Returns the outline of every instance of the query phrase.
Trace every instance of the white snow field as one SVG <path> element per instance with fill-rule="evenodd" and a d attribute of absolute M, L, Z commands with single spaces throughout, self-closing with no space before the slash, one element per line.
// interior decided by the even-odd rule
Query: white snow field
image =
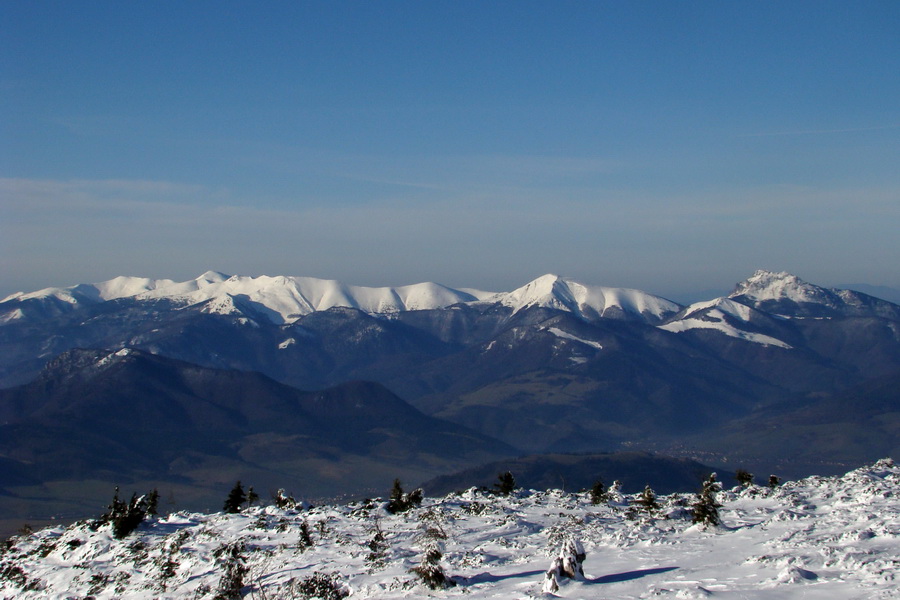
<path fill-rule="evenodd" d="M 719 493 L 723 526 L 705 529 L 693 524 L 683 505 L 694 501 L 692 494 L 660 497 L 663 508 L 652 516 L 628 507 L 627 497 L 592 506 L 586 493 L 518 491 L 505 498 L 473 490 L 439 499 L 425 499 L 421 506 L 396 515 L 388 514 L 383 502 L 355 503 L 302 510 L 254 507 L 236 515 L 176 513 L 148 520 L 121 541 L 113 538 L 108 524 L 94 531 L 85 523 L 49 529 L 11 539 L 0 554 L 0 595 L 4 598 L 382 598 L 590 598 L 857 599 L 900 598 L 900 469 L 889 458 L 839 477 L 812 477 L 771 489 L 754 486 Z M 586 552 L 582 580 L 563 580 L 555 594 L 541 591 L 545 575 L 559 546 L 574 538 Z M 436 590 L 425 586 L 411 570 L 421 564 L 424 546 L 442 549 L 439 566 L 456 585 Z M 301 541 L 304 522 L 314 545 L 308 547 Z M 334 584 L 314 591 L 313 578 Z M 376 526 L 383 534 L 383 543 L 375 543 Z"/>

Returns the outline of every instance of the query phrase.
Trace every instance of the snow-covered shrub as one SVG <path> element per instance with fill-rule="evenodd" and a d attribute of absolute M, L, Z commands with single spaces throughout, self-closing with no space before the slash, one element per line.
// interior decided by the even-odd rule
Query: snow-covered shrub
<path fill-rule="evenodd" d="M 377 518 L 369 531 L 371 536 L 366 544 L 369 550 L 365 560 L 370 572 L 383 568 L 386 564 L 387 560 L 387 551 L 389 548 L 385 535 L 380 525 L 380 522 Z"/>
<path fill-rule="evenodd" d="M 452 586 L 453 582 L 446 576 L 440 563 L 444 550 L 444 541 L 448 538 L 442 528 L 431 525 L 426 528 L 423 534 L 419 536 L 419 542 L 423 549 L 423 557 L 421 563 L 416 567 L 410 569 L 425 585 L 432 589 L 440 589 Z"/>
<path fill-rule="evenodd" d="M 735 473 L 735 478 L 741 487 L 749 487 L 753 482 L 753 474 L 742 468 L 738 468 Z"/>
<path fill-rule="evenodd" d="M 692 519 L 693 514 L 690 505 L 690 500 L 687 496 L 679 494 L 670 494 L 661 509 L 662 516 L 666 519 L 671 520 L 685 520 Z"/>
<path fill-rule="evenodd" d="M 159 586 L 163 591 L 167 588 L 170 580 L 175 577 L 180 564 L 176 557 L 183 545 L 190 537 L 190 531 L 183 529 L 166 538 L 160 546 L 160 553 L 153 562 L 154 566 L 158 569 L 158 582 Z"/>
<path fill-rule="evenodd" d="M 244 578 L 248 571 L 244 555 L 245 545 L 240 541 L 234 541 L 220 547 L 213 553 L 222 572 L 217 591 L 214 600 L 238 600 L 242 597 L 241 592 L 244 586 Z"/>
<path fill-rule="evenodd" d="M 399 479 L 395 479 L 389 500 L 386 506 L 386 510 L 392 514 L 404 512 L 421 504 L 424 495 L 423 490 L 417 489 L 408 494 L 404 493 Z"/>
<path fill-rule="evenodd" d="M 339 576 L 333 573 L 316 572 L 311 575 L 304 578 L 298 581 L 293 584 L 292 591 L 296 596 L 302 600 L 309 600 L 313 599 L 324 600 L 341 600 L 349 595 L 349 591 L 346 590 L 342 584 Z"/>
<path fill-rule="evenodd" d="M 622 484 L 620 480 L 614 480 L 613 484 L 607 489 L 607 502 L 611 505 L 625 505 L 625 497 L 622 491 Z"/>
<path fill-rule="evenodd" d="M 465 513 L 469 515 L 476 516 L 481 515 L 489 511 L 489 507 L 482 503 L 476 501 L 476 502 L 467 503 L 463 503 L 460 508 Z"/>
<path fill-rule="evenodd" d="M 575 537 L 568 537 L 561 545 L 558 552 L 546 574 L 543 586 L 543 593 L 556 593 L 559 589 L 560 579 L 571 579 L 584 580 L 584 574 L 582 565 L 586 557 L 585 552 L 580 542 Z"/>
<path fill-rule="evenodd" d="M 110 580 L 110 575 L 106 573 L 93 573 L 89 581 L 89 585 L 88 594 L 91 596 L 101 593 L 107 586 Z"/>
<path fill-rule="evenodd" d="M 283 489 L 278 489 L 273 498 L 273 502 L 276 507 L 280 509 L 294 509 L 298 506 L 296 500 Z"/>

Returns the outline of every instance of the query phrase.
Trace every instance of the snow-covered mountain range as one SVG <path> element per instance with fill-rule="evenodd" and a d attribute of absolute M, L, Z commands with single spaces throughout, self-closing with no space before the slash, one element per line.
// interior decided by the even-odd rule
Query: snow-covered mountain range
<path fill-rule="evenodd" d="M 95 284 L 83 284 L 62 288 L 50 288 L 28 293 L 15 293 L 0 301 L 0 306 L 6 309 L 5 321 L 41 316 L 36 307 L 32 314 L 27 313 L 27 306 L 41 304 L 51 306 L 46 315 L 52 316 L 67 305 L 74 310 L 80 305 L 129 298 L 139 301 L 168 300 L 186 306 L 204 304 L 206 313 L 233 314 L 245 307 L 264 315 L 273 323 L 289 324 L 310 313 L 337 307 L 357 309 L 366 313 L 386 315 L 403 311 L 438 309 L 461 303 L 497 303 L 510 308 L 515 312 L 531 307 L 538 307 L 565 310 L 588 319 L 615 316 L 627 316 L 656 320 L 677 312 L 680 307 L 675 303 L 637 290 L 587 285 L 551 274 L 545 275 L 511 292 L 499 293 L 470 289 L 455 289 L 429 282 L 397 287 L 365 287 L 348 285 L 335 281 L 307 277 L 267 276 L 254 277 L 230 276 L 210 271 L 192 280 L 181 282 L 164 279 L 156 280 L 137 277 L 121 277 Z"/>
<path fill-rule="evenodd" d="M 474 489 L 440 498 L 429 498 L 407 512 L 390 513 L 382 500 L 311 508 L 255 506 L 234 514 L 177 512 L 149 518 L 133 532 L 117 540 L 111 524 L 93 525 L 88 521 L 21 534 L 0 547 L 0 595 L 9 598 L 33 599 L 96 598 L 376 598 L 382 600 L 417 598 L 736 598 L 885 599 L 897 597 L 897 566 L 900 562 L 900 469 L 887 459 L 836 477 L 814 477 L 786 483 L 773 489 L 752 485 L 718 491 L 720 526 L 692 524 L 693 493 L 657 497 L 660 508 L 650 511 L 637 507 L 638 491 L 614 492 L 609 500 L 593 505 L 586 493 L 517 490 L 508 496 L 489 495 Z M 567 545 L 577 549 L 582 570 L 573 579 L 559 578 L 556 591 L 548 593 L 545 582 L 554 557 Z M 440 572 L 448 582 L 432 590 L 418 575 L 426 561 L 431 573 Z"/>
<path fill-rule="evenodd" d="M 655 323 L 666 321 L 681 310 L 683 323 L 666 328 L 671 331 L 681 331 L 695 327 L 716 328 L 732 336 L 729 327 L 698 323 L 696 314 L 714 304 L 730 316 L 745 321 L 750 317 L 743 307 L 771 309 L 790 307 L 793 313 L 824 315 L 870 314 L 898 318 L 900 311 L 896 305 L 852 290 L 831 290 L 810 284 L 789 273 L 776 273 L 760 270 L 746 280 L 738 284 L 728 298 L 698 303 L 686 308 L 666 299 L 638 290 L 590 285 L 552 274 L 542 276 L 510 292 L 490 292 L 472 289 L 455 289 L 429 282 L 397 287 L 367 287 L 348 285 L 332 280 L 287 276 L 229 276 L 212 270 L 185 282 L 137 277 L 118 277 L 105 282 L 14 293 L 0 301 L 0 322 L 49 317 L 87 305 L 123 299 L 142 301 L 167 300 L 184 307 L 202 305 L 205 312 L 217 314 L 235 314 L 247 310 L 278 324 L 290 324 L 311 313 L 337 307 L 357 309 L 372 315 L 388 315 L 405 311 L 440 309 L 457 304 L 498 304 L 512 309 L 513 313 L 534 307 L 562 310 L 589 321 L 601 318 L 633 318 Z M 713 317 L 705 320 L 713 324 L 717 319 Z"/>
<path fill-rule="evenodd" d="M 205 312 L 217 314 L 239 313 L 242 306 L 262 314 L 274 323 L 287 324 L 313 312 L 339 307 L 353 308 L 372 314 L 387 314 L 400 311 L 433 309 L 484 298 L 492 294 L 475 290 L 455 290 L 435 283 L 422 283 L 408 286 L 375 288 L 346 285 L 336 281 L 305 277 L 267 276 L 254 277 L 230 276 L 210 271 L 192 280 L 177 282 L 166 279 L 155 280 L 136 277 L 122 277 L 96 284 L 84 284 L 63 288 L 49 288 L 29 293 L 16 293 L 3 300 L 1 304 L 14 302 L 24 306 L 30 301 L 38 301 L 58 307 L 68 303 L 73 310 L 80 305 L 129 298 L 139 301 L 166 300 L 185 306 L 205 304 Z M 23 310 L 10 314 L 9 319 L 23 318 L 29 315 Z"/>
<path fill-rule="evenodd" d="M 276 450 L 292 433 L 277 428 L 298 415 L 280 420 L 274 407 L 264 429 L 247 429 L 256 394 L 265 399 L 274 382 L 259 390 L 242 380 L 253 371 L 300 390 L 341 389 L 346 406 L 367 405 L 366 396 L 397 397 L 426 416 L 460 426 L 514 453 L 602 452 L 638 448 L 693 458 L 708 464 L 742 464 L 753 469 L 775 464 L 790 477 L 845 468 L 895 452 L 900 404 L 894 385 L 900 375 L 900 306 L 858 292 L 821 288 L 786 273 L 757 271 L 727 296 L 683 306 L 641 291 L 590 285 L 548 274 L 508 293 L 453 289 L 430 283 L 391 288 L 368 288 L 303 277 L 240 277 L 210 272 L 187 282 L 133 278 L 11 295 L 0 303 L 0 389 L 0 467 L 0 475 L 23 484 L 46 484 L 64 461 L 86 474 L 98 464 L 107 465 L 103 477 L 136 479 L 158 473 L 139 453 L 99 451 L 124 445 L 115 423 L 83 431 L 82 455 L 51 460 L 62 423 L 90 425 L 91 411 L 128 418 L 127 403 L 154 417 L 157 429 L 178 430 L 179 439 L 203 439 L 198 422 L 183 417 L 200 405 L 241 435 L 247 456 L 264 458 L 263 463 L 230 454 L 234 441 L 218 440 L 204 447 L 204 466 L 225 460 L 235 469 L 269 469 L 286 454 Z M 403 456 L 407 469 L 424 450 L 408 451 L 394 426 L 402 422 L 400 401 L 384 405 L 384 427 L 370 442 L 382 456 Z M 345 482 L 328 478 L 329 463 L 297 460 L 278 463 L 284 477 L 319 481 L 336 495 Z M 334 457 L 361 456 L 352 436 L 331 450 Z M 211 369 L 206 387 L 189 386 L 199 368 Z M 197 458 L 172 455 L 164 465 L 197 464 Z M 212 389 L 242 409 L 236 413 L 209 394 Z M 449 469 L 457 453 L 450 447 L 439 459 Z M 247 421 L 238 427 L 222 415 L 242 413 Z M 145 368 L 134 372 L 121 369 L 141 357 Z M 808 407 L 817 422 L 805 423 L 798 407 Z M 0 500 L 25 497 L 32 492 L 18 488 Z M 352 381 L 372 381 L 378 386 L 341 387 Z M 248 401 L 231 397 L 246 385 Z M 417 471 L 422 478 L 438 475 L 432 468 Z M 167 419 L 158 407 L 178 407 Z M 45 414 L 22 408 L 47 406 Z M 28 473 L 45 473 L 38 482 Z M 273 400 L 270 407 L 291 405 Z"/>
<path fill-rule="evenodd" d="M 461 418 L 451 406 L 491 382 L 517 374 L 551 370 L 608 382 L 621 377 L 612 367 L 612 357 L 637 363 L 638 371 L 659 380 L 660 391 L 680 379 L 686 388 L 665 395 L 704 397 L 717 394 L 721 410 L 750 401 L 722 397 L 733 384 L 751 398 L 774 396 L 767 384 L 792 393 L 824 393 L 900 368 L 900 306 L 859 292 L 827 289 L 806 282 L 793 275 L 759 270 L 724 297 L 684 306 L 639 290 L 595 286 L 548 273 L 510 292 L 490 292 L 423 283 L 399 287 L 363 287 L 307 277 L 229 276 L 211 271 L 187 282 L 121 276 L 106 282 L 12 294 L 0 303 L 0 387 L 29 381 L 52 357 L 76 347 L 117 349 L 131 347 L 211 367 L 258 370 L 280 381 L 308 389 L 336 385 L 352 379 L 371 379 L 387 385 L 426 411 L 446 410 Z M 699 382 L 718 373 L 732 382 L 727 386 Z M 725 376 L 723 360 L 738 370 Z M 615 388 L 633 385 L 622 379 Z M 638 399 L 637 387 L 629 398 Z"/>

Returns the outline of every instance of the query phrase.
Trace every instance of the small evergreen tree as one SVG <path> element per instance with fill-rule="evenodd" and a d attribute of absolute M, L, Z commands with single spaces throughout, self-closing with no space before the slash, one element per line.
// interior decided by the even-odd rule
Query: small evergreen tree
<path fill-rule="evenodd" d="M 717 502 L 716 495 L 721 486 L 717 481 L 716 473 L 712 473 L 704 482 L 701 490 L 696 501 L 692 507 L 693 511 L 693 523 L 697 523 L 706 526 L 718 526 L 721 522 L 718 510 L 722 505 Z"/>
<path fill-rule="evenodd" d="M 590 495 L 591 503 L 595 505 L 609 501 L 609 495 L 603 483 L 602 479 L 598 479 L 591 488 Z"/>
<path fill-rule="evenodd" d="M 299 536 L 298 546 L 300 546 L 302 550 L 312 547 L 314 543 L 311 537 L 307 521 L 301 521 Z"/>
<path fill-rule="evenodd" d="M 147 497 L 146 504 L 146 514 L 152 516 L 158 516 L 158 511 L 159 495 L 158 491 L 155 487 Z"/>
<path fill-rule="evenodd" d="M 394 514 L 405 511 L 408 507 L 405 500 L 405 495 L 399 478 L 394 480 L 392 489 L 389 497 L 389 501 L 387 507 L 388 512 Z"/>
<path fill-rule="evenodd" d="M 259 496 L 254 490 L 252 486 L 249 486 L 247 493 L 247 497 L 246 501 L 248 505 L 248 507 L 253 505 L 255 502 L 259 501 Z"/>
<path fill-rule="evenodd" d="M 498 475 L 498 481 L 495 485 L 497 493 L 504 496 L 507 496 L 515 490 L 516 484 L 515 479 L 511 472 L 507 471 Z"/>
<path fill-rule="evenodd" d="M 781 482 L 781 478 L 773 474 L 769 476 L 768 483 L 768 487 L 773 489 L 779 486 Z"/>
<path fill-rule="evenodd" d="M 657 500 L 657 496 L 648 483 L 642 492 L 633 503 L 649 513 L 659 509 L 660 505 Z"/>
<path fill-rule="evenodd" d="M 247 496 L 240 481 L 238 480 L 230 492 L 224 504 L 223 509 L 224 512 L 234 514 L 239 513 L 243 504 L 247 501 Z"/>
<path fill-rule="evenodd" d="M 754 478 L 753 474 L 744 469 L 740 468 L 735 471 L 735 478 L 742 487 L 749 487 L 752 483 Z"/>

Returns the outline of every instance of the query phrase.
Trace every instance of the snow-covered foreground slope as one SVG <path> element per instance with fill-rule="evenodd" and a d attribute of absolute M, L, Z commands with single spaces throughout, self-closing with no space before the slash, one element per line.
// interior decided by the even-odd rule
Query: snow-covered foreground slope
<path fill-rule="evenodd" d="M 592 505 L 586 496 L 554 492 L 517 492 L 505 498 L 472 491 L 440 499 L 426 499 L 418 509 L 392 516 L 378 503 L 327 506 L 305 511 L 253 507 L 238 515 L 177 513 L 146 523 L 123 540 L 114 540 L 107 525 L 93 532 L 86 524 L 50 529 L 11 540 L 0 555 L 0 595 L 6 598 L 230 598 L 223 584 L 241 579 L 243 598 L 308 598 L 299 585 L 317 573 L 329 575 L 339 591 L 322 598 L 482 598 L 742 598 L 866 599 L 899 597 L 900 535 L 900 470 L 888 459 L 837 478 L 812 477 L 771 490 L 758 487 L 719 493 L 723 526 L 704 530 L 693 524 L 683 505 L 694 500 L 692 496 L 659 498 L 665 506 L 653 516 L 629 517 L 623 498 L 601 506 Z M 544 575 L 558 546 L 572 536 L 580 541 L 586 553 L 584 580 L 564 583 L 555 595 L 542 593 Z M 441 566 L 457 585 L 431 591 L 409 571 L 421 563 L 427 529 L 445 533 Z M 302 543 L 302 524 L 306 523 L 313 546 Z M 383 532 L 384 546 L 373 544 L 377 526 Z"/>

